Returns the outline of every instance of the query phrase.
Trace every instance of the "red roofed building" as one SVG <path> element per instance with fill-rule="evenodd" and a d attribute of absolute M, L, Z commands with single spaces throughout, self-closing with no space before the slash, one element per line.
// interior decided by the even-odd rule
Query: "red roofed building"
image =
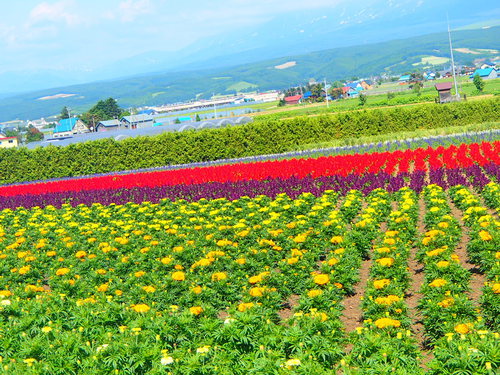
<path fill-rule="evenodd" d="M 285 102 L 288 105 L 301 103 L 300 102 L 302 98 L 302 95 L 294 95 L 296 96 L 292 96 L 286 97 L 284 98 Z"/>
<path fill-rule="evenodd" d="M 4 137 L 0 136 L 0 148 L 11 148 L 16 147 L 18 146 L 18 142 L 17 137 Z"/>

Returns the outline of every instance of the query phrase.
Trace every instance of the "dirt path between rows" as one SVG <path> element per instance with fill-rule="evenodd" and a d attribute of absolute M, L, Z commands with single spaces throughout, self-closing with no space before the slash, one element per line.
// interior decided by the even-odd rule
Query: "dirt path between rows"
<path fill-rule="evenodd" d="M 433 358 L 432 350 L 426 346 L 424 333 L 426 332 L 418 310 L 418 303 L 423 296 L 420 292 L 422 286 L 424 282 L 424 277 L 423 266 L 416 258 L 418 248 L 416 242 L 410 252 L 408 265 L 411 279 L 410 284 L 405 301 L 408 307 L 408 315 L 412 322 L 412 328 L 420 350 L 422 354 L 421 366 L 424 370 L 428 370 L 427 365 Z M 418 204 L 419 210 L 419 214 L 417 222 L 417 238 L 419 238 L 421 234 L 425 233 L 426 229 L 424 222 L 425 209 L 426 209 L 423 198 L 419 198 Z"/>
<path fill-rule="evenodd" d="M 471 273 L 470 288 L 469 297 L 478 308 L 480 305 L 480 298 L 482 294 L 482 288 L 487 280 L 485 275 L 480 270 L 479 266 L 470 262 L 467 251 L 467 245 L 470 240 L 467 227 L 465 225 L 462 220 L 462 211 L 458 209 L 448 196 L 448 202 L 450 206 L 452 216 L 459 221 L 462 228 L 462 236 L 459 243 L 455 249 L 455 253 L 459 256 L 463 267 Z"/>

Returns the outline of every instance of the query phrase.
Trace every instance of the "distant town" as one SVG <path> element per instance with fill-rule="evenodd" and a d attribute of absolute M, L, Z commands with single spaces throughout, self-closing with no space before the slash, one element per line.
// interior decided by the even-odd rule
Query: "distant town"
<path fill-rule="evenodd" d="M 125 137 L 155 134 L 168 131 L 182 131 L 221 127 L 241 124 L 252 121 L 252 114 L 261 110 L 252 105 L 259 103 L 276 103 L 276 107 L 309 103 L 334 101 L 349 98 L 356 98 L 378 94 L 388 94 L 412 90 L 417 93 L 423 87 L 434 86 L 437 92 L 436 101 L 441 103 L 453 100 L 451 82 L 443 82 L 443 78 L 451 78 L 453 70 L 451 66 L 448 70 L 436 71 L 413 72 L 399 76 L 389 76 L 383 75 L 366 79 L 353 78 L 342 82 L 318 82 L 312 78 L 305 86 L 292 86 L 283 90 L 274 90 L 258 93 L 245 93 L 227 96 L 214 96 L 208 100 L 199 100 L 181 103 L 131 108 L 126 111 L 119 110 L 116 102 L 110 102 L 117 107 L 111 112 L 96 111 L 83 114 L 71 113 L 71 109 L 64 107 L 62 114 L 39 119 L 11 121 L 0 123 L 0 148 L 7 148 L 25 145 L 30 148 L 52 144 L 57 145 L 65 145 L 94 139 L 109 138 L 121 139 Z M 472 82 L 494 79 L 498 77 L 500 70 L 494 61 L 486 61 L 477 66 L 455 66 L 456 75 Z M 122 134 L 126 130 L 138 130 L 135 132 L 126 132 Z M 437 79 L 441 82 L 434 84 Z"/>

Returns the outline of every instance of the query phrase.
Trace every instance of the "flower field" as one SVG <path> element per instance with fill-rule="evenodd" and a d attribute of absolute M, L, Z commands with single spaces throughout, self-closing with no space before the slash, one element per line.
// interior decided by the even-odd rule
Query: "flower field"
<path fill-rule="evenodd" d="M 500 222 L 497 211 L 500 204 L 499 168 L 500 142 L 482 142 L 445 147 L 324 157 L 313 159 L 295 159 L 71 179 L 0 187 L 0 363 L 5 373 L 14 374 L 320 374 L 492 374 L 500 372 Z"/>

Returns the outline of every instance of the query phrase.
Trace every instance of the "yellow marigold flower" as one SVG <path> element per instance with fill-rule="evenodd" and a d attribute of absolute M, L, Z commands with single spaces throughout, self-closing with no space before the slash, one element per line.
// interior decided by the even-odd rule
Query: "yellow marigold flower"
<path fill-rule="evenodd" d="M 450 297 L 446 298 L 440 302 L 437 303 L 438 306 L 445 308 L 452 306 L 454 302 L 454 298 Z"/>
<path fill-rule="evenodd" d="M 391 230 L 393 231 L 386 231 L 385 234 L 386 237 L 395 237 L 398 233 L 399 235 L 399 231 Z"/>
<path fill-rule="evenodd" d="M 207 345 L 196 349 L 196 352 L 199 354 L 205 354 L 209 352 L 210 348 L 210 347 L 211 346 Z"/>
<path fill-rule="evenodd" d="M 249 290 L 249 294 L 253 297 L 262 297 L 264 293 L 265 289 L 264 287 L 254 287 Z"/>
<path fill-rule="evenodd" d="M 248 230 L 244 230 L 239 232 L 238 231 L 237 236 L 241 237 L 245 237 L 251 232 Z"/>
<path fill-rule="evenodd" d="M 397 242 L 396 241 L 394 238 L 385 238 L 383 242 L 384 244 L 393 245 Z"/>
<path fill-rule="evenodd" d="M 57 252 L 56 254 L 56 251 L 49 251 L 45 254 L 49 257 L 53 257 L 56 256 Z"/>
<path fill-rule="evenodd" d="M 97 289 L 98 292 L 104 292 L 108 291 L 109 287 L 109 285 L 105 283 L 106 284 L 101 284 Z"/>
<path fill-rule="evenodd" d="M 269 275 L 269 272 L 263 272 L 258 275 L 250 277 L 249 279 L 249 283 L 251 284 L 255 284 L 261 282 L 262 282 L 263 278 Z"/>
<path fill-rule="evenodd" d="M 32 366 L 34 362 L 38 361 L 34 358 L 26 358 L 28 359 L 24 359 L 23 362 L 29 366 Z"/>
<path fill-rule="evenodd" d="M 202 288 L 201 286 L 197 286 L 193 288 L 192 287 L 192 292 L 196 294 L 200 294 L 202 292 Z"/>
<path fill-rule="evenodd" d="M 254 303 L 250 302 L 248 303 L 240 303 L 238 306 L 238 311 L 243 312 L 244 312 L 249 309 L 253 307 L 254 305 Z"/>
<path fill-rule="evenodd" d="M 391 249 L 387 247 L 379 247 L 381 248 L 377 248 L 375 251 L 380 254 L 389 253 L 391 252 Z"/>
<path fill-rule="evenodd" d="M 438 227 L 441 228 L 443 228 L 444 229 L 449 227 L 449 223 L 447 222 L 440 222 L 439 224 L 438 222 Z"/>
<path fill-rule="evenodd" d="M 381 289 L 390 284 L 390 280 L 388 279 L 381 279 L 379 280 L 374 280 L 373 282 L 373 286 L 377 289 Z"/>
<path fill-rule="evenodd" d="M 75 255 L 77 259 L 78 258 L 81 259 L 81 258 L 85 258 L 87 256 L 87 252 L 83 251 L 77 251 Z"/>
<path fill-rule="evenodd" d="M 104 269 L 99 269 L 95 271 L 97 272 L 96 273 L 100 275 L 104 275 L 108 272 Z"/>
<path fill-rule="evenodd" d="M 212 273 L 211 280 L 214 281 L 221 281 L 227 279 L 227 274 L 224 272 L 217 272 L 213 274 Z"/>
<path fill-rule="evenodd" d="M 330 242 L 333 244 L 339 244 L 343 242 L 343 237 L 341 236 L 335 236 L 331 238 Z"/>
<path fill-rule="evenodd" d="M 41 330 L 43 333 L 48 333 L 52 331 L 52 328 L 48 326 L 43 327 Z"/>
<path fill-rule="evenodd" d="M 236 263 L 242 265 L 246 264 L 246 259 L 244 258 L 239 258 L 235 260 Z"/>
<path fill-rule="evenodd" d="M 432 251 L 427 251 L 426 254 L 427 256 L 432 257 L 437 256 L 444 252 L 447 249 L 441 248 L 437 248 L 439 249 L 430 250 Z"/>
<path fill-rule="evenodd" d="M 491 241 L 492 239 L 492 237 L 490 233 L 484 230 L 481 230 L 479 233 L 480 238 L 484 241 Z"/>
<path fill-rule="evenodd" d="M 441 287 L 447 284 L 447 281 L 443 279 L 439 278 L 437 279 L 436 279 L 430 283 L 429 282 L 429 286 L 434 287 Z"/>
<path fill-rule="evenodd" d="M 389 295 L 386 297 L 380 297 L 376 298 L 375 302 L 380 305 L 386 305 L 388 306 L 396 302 L 400 301 L 400 297 L 399 297 L 395 295 Z"/>
<path fill-rule="evenodd" d="M 5 297 L 9 297 L 13 295 L 9 290 L 0 290 L 0 297 L 4 298 Z"/>
<path fill-rule="evenodd" d="M 181 270 L 185 269 L 184 268 L 182 265 L 178 264 L 174 266 L 175 269 L 180 271 Z"/>
<path fill-rule="evenodd" d="M 345 248 L 339 248 L 333 251 L 335 253 L 333 254 L 340 255 L 344 253 L 345 253 Z"/>
<path fill-rule="evenodd" d="M 28 254 L 29 253 L 25 251 L 21 251 L 17 253 L 17 256 L 20 260 L 21 259 L 25 258 Z"/>
<path fill-rule="evenodd" d="M 385 257 L 387 258 L 381 258 L 376 260 L 376 262 L 382 266 L 389 267 L 393 265 L 395 261 L 394 259 L 390 257 Z"/>
<path fill-rule="evenodd" d="M 323 285 L 329 283 L 330 280 L 329 275 L 325 274 L 317 274 L 313 276 L 313 282 L 319 285 Z"/>
<path fill-rule="evenodd" d="M 333 266 L 337 264 L 338 262 L 339 264 L 339 260 L 336 258 L 332 257 L 332 258 L 328 260 L 327 264 L 330 266 Z"/>
<path fill-rule="evenodd" d="M 176 246 L 172 248 L 173 252 L 182 252 L 184 249 L 184 247 L 182 246 Z"/>
<path fill-rule="evenodd" d="M 461 323 L 463 324 L 459 324 L 454 327 L 455 332 L 462 334 L 466 334 L 470 332 L 472 327 L 472 324 L 470 323 L 465 324 Z"/>
<path fill-rule="evenodd" d="M 172 279 L 176 281 L 184 281 L 185 279 L 185 273 L 181 271 L 177 271 L 172 274 Z"/>
<path fill-rule="evenodd" d="M 377 320 L 374 323 L 376 327 L 381 329 L 389 327 L 396 327 L 396 328 L 401 326 L 401 324 L 399 320 L 397 320 L 389 318 L 381 318 Z"/>
<path fill-rule="evenodd" d="M 28 265 L 29 266 L 24 266 L 19 269 L 18 273 L 21 275 L 27 274 L 30 270 L 31 267 Z"/>
<path fill-rule="evenodd" d="M 458 255 L 457 254 L 453 254 L 449 257 L 451 257 L 451 259 L 457 263 L 460 263 L 460 259 Z"/>
<path fill-rule="evenodd" d="M 293 367 L 300 366 L 301 364 L 301 363 L 300 359 L 290 359 L 285 362 L 284 366 L 290 369 Z"/>
<path fill-rule="evenodd" d="M 301 243 L 305 242 L 307 238 L 307 234 L 301 234 L 297 235 L 297 236 L 293 238 L 293 241 L 296 243 Z"/>
<path fill-rule="evenodd" d="M 156 290 L 156 288 L 150 285 L 151 286 L 146 286 L 142 287 L 143 290 L 148 293 L 154 293 Z"/>
<path fill-rule="evenodd" d="M 333 284 L 336 288 L 341 289 L 343 288 L 343 284 L 336 282 Z"/>
<path fill-rule="evenodd" d="M 138 278 L 143 276 L 147 273 L 144 271 L 138 271 L 134 273 L 134 276 Z"/>
<path fill-rule="evenodd" d="M 497 251 L 495 254 L 495 259 L 500 259 L 500 251 Z"/>
<path fill-rule="evenodd" d="M 314 298 L 322 294 L 323 292 L 322 290 L 316 289 L 311 289 L 313 290 L 309 290 L 307 294 L 309 298 Z"/>
<path fill-rule="evenodd" d="M 299 259 L 296 257 L 291 257 L 293 258 L 289 258 L 286 260 L 287 264 L 292 265 L 298 263 Z"/>
<path fill-rule="evenodd" d="M 116 290 L 115 293 L 115 295 L 119 296 L 123 295 L 123 291 L 119 290 Z"/>
<path fill-rule="evenodd" d="M 144 313 L 150 310 L 150 307 L 146 304 L 134 304 L 136 305 L 132 305 L 132 308 L 135 312 Z"/>
<path fill-rule="evenodd" d="M 444 268 L 448 267 L 450 263 L 448 262 L 450 261 L 440 261 L 436 264 L 438 268 Z"/>
<path fill-rule="evenodd" d="M 492 285 L 492 289 L 493 293 L 498 294 L 500 294 L 500 283 L 495 283 Z"/>
<path fill-rule="evenodd" d="M 58 276 L 62 276 L 67 274 L 71 271 L 70 270 L 69 268 L 60 268 L 56 271 L 56 275 Z"/>
<path fill-rule="evenodd" d="M 195 315 L 199 315 L 204 311 L 202 307 L 200 306 L 193 306 L 195 307 L 190 307 L 189 309 L 191 313 L 191 314 Z"/>
<path fill-rule="evenodd" d="M 25 292 L 43 292 L 45 288 L 30 284 L 25 287 Z"/>

